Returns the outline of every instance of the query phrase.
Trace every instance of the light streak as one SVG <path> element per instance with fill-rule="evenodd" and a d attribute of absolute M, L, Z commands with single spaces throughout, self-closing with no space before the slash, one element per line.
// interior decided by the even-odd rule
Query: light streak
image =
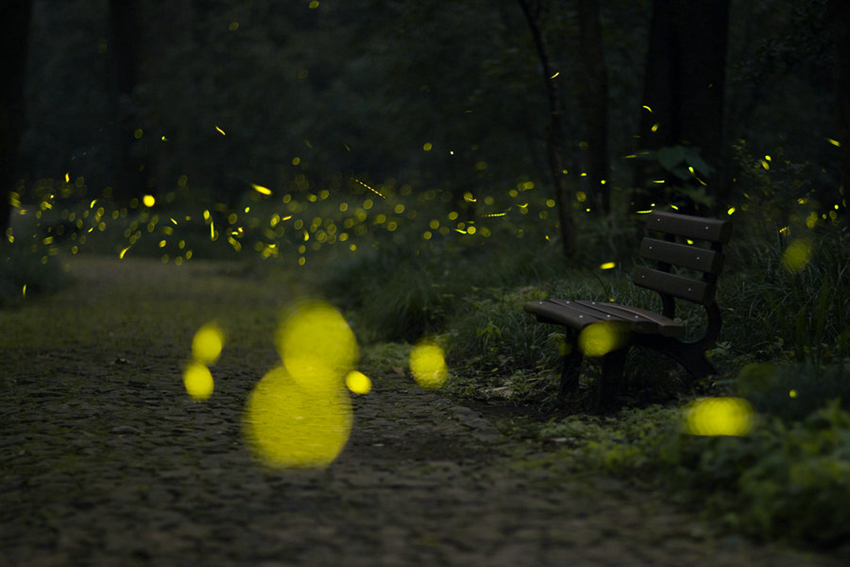
<path fill-rule="evenodd" d="M 352 181 L 353 180 L 359 184 L 373 192 L 379 196 L 383 199 L 385 199 L 384 195 L 369 185 L 363 182 L 356 178 L 352 177 Z"/>

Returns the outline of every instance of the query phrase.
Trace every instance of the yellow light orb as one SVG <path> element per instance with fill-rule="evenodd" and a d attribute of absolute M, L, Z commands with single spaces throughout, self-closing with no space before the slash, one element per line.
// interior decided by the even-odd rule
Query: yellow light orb
<path fill-rule="evenodd" d="M 326 303 L 308 303 L 295 309 L 282 326 L 278 339 L 278 350 L 286 369 L 294 380 L 307 383 L 312 388 L 320 387 L 333 389 L 340 386 L 345 376 L 356 366 L 358 359 L 358 350 L 355 336 L 339 311 Z M 324 384 L 315 383 L 316 380 L 324 381 Z"/>
<path fill-rule="evenodd" d="M 725 397 L 721 398 L 707 398 L 695 401 L 686 411 L 685 431 L 693 435 L 708 436 L 742 436 L 748 434 L 754 426 L 754 412 L 751 405 L 744 398 Z"/>
<path fill-rule="evenodd" d="M 208 324 L 201 327 L 196 333 L 192 342 L 192 353 L 196 362 L 207 364 L 212 364 L 217 361 L 221 353 L 224 342 L 224 336 L 221 330 L 217 326 Z"/>
<path fill-rule="evenodd" d="M 214 387 L 214 382 L 210 371 L 204 364 L 192 363 L 185 368 L 183 375 L 184 385 L 188 394 L 195 400 L 206 400 L 212 395 Z"/>
<path fill-rule="evenodd" d="M 422 342 L 412 348 L 409 359 L 409 363 L 411 372 L 418 385 L 426 389 L 437 389 L 441 387 L 448 377 L 448 368 L 446 364 L 442 348 L 433 342 Z"/>
<path fill-rule="evenodd" d="M 300 381 L 294 380 L 284 367 L 278 367 L 266 374 L 250 394 L 243 419 L 244 433 L 254 454 L 268 466 L 279 468 L 324 468 L 331 464 L 347 443 L 353 422 L 350 398 L 338 380 L 339 387 L 332 391 L 311 388 Z M 329 382 L 325 379 L 314 382 Z"/>
<path fill-rule="evenodd" d="M 578 340 L 578 346 L 585 356 L 594 357 L 601 357 L 608 353 L 624 346 L 627 341 L 627 332 L 617 324 L 608 322 L 594 323 L 584 328 L 579 335 Z"/>
<path fill-rule="evenodd" d="M 347 374 L 345 378 L 345 384 L 349 390 L 357 394 L 366 394 L 370 392 L 372 386 L 371 381 L 368 376 L 358 371 L 352 371 Z"/>
<path fill-rule="evenodd" d="M 154 196 L 152 195 L 144 195 L 142 201 L 144 205 L 145 206 L 149 208 L 154 206 L 155 202 L 156 201 Z"/>
<path fill-rule="evenodd" d="M 790 243 L 783 254 L 782 263 L 786 270 L 793 273 L 797 273 L 804 269 L 811 259 L 813 250 L 811 242 L 807 239 L 799 239 Z"/>

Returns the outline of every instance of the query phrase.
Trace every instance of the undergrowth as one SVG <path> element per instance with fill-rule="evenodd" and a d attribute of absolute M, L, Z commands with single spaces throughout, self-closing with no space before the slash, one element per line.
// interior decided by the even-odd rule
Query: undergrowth
<path fill-rule="evenodd" d="M 653 406 L 642 409 L 625 410 L 615 417 L 573 417 L 546 425 L 540 431 L 541 436 L 564 447 L 551 455 L 551 459 L 570 465 L 574 471 L 612 474 L 660 491 L 727 529 L 760 540 L 780 540 L 806 546 L 831 547 L 845 543 L 850 533 L 850 413 L 835 399 L 822 402 L 818 408 L 799 420 L 789 420 L 768 414 L 760 414 L 755 429 L 747 436 L 695 436 L 685 432 L 683 410 L 676 408 Z"/>
<path fill-rule="evenodd" d="M 52 292 L 60 289 L 68 283 L 68 277 L 61 268 L 59 256 L 51 254 L 36 240 L 32 243 L 0 241 L 0 307 L 7 307 L 19 304 L 29 296 Z"/>

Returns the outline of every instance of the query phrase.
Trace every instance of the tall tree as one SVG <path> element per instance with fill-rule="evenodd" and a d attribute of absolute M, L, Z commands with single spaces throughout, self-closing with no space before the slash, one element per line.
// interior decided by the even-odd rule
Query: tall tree
<path fill-rule="evenodd" d="M 584 110 L 584 140 L 586 144 L 586 177 L 595 207 L 606 214 L 611 211 L 610 194 L 610 169 L 608 151 L 608 86 L 607 69 L 603 49 L 598 0 L 577 0 L 582 60 L 584 73 L 582 96 L 582 106 Z"/>
<path fill-rule="evenodd" d="M 723 143 L 723 111 L 728 28 L 729 0 L 654 0 L 650 28 L 650 37 L 644 87 L 644 109 L 640 125 L 640 150 L 652 150 L 681 145 L 699 148 L 705 162 L 716 171 L 720 167 Z M 664 201 L 664 186 L 659 184 L 633 195 L 633 205 L 636 210 L 645 209 L 652 203 Z M 716 206 L 721 206 L 727 197 L 728 188 L 723 185 L 721 175 L 714 174 L 703 180 L 709 184 L 710 194 L 716 199 Z M 645 188 L 647 179 L 639 173 L 636 188 Z M 667 183 L 676 183 L 676 176 L 666 176 Z"/>
<path fill-rule="evenodd" d="M 5 238 L 5 232 L 9 225 L 11 210 L 11 193 L 15 187 L 20 158 L 20 141 L 23 128 L 24 114 L 24 83 L 32 5 L 31 0 L 14 0 L 7 3 L 0 24 L 0 51 L 3 55 L 0 67 L 0 200 L 0 237 Z"/>
<path fill-rule="evenodd" d="M 518 0 L 529 26 L 541 66 L 547 96 L 549 112 L 549 122 L 546 139 L 548 164 L 555 188 L 558 207 L 561 237 L 563 242 L 563 251 L 567 258 L 571 258 L 576 248 L 576 230 L 572 213 L 573 193 L 567 181 L 562 160 L 563 142 L 564 137 L 562 122 L 564 111 L 557 80 L 558 74 L 553 71 L 548 45 L 540 21 L 542 6 L 542 0 Z"/>
<path fill-rule="evenodd" d="M 838 126 L 839 156 L 840 165 L 841 195 L 838 201 L 843 201 L 845 210 L 848 190 L 850 192 L 850 3 L 846 0 L 830 0 L 828 4 L 828 15 L 833 27 L 832 31 L 835 44 L 835 73 Z"/>
<path fill-rule="evenodd" d="M 109 0 L 109 20 L 111 36 L 111 48 L 115 89 L 117 94 L 115 104 L 115 133 L 118 145 L 120 170 L 117 174 L 115 191 L 114 195 L 117 201 L 126 203 L 133 197 L 140 197 L 145 189 L 141 172 L 143 165 L 134 154 L 136 140 L 141 136 L 135 134 L 138 125 L 134 123 L 135 112 L 133 100 L 134 91 L 139 82 L 140 77 L 142 36 L 138 0 Z"/>

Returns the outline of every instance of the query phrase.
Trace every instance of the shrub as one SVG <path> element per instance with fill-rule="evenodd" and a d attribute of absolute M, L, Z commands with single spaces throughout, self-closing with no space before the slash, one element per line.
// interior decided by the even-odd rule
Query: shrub
<path fill-rule="evenodd" d="M 24 245 L 20 239 L 13 243 L 6 241 L 0 242 L 0 307 L 10 305 L 20 301 L 25 296 L 56 291 L 65 286 L 69 280 L 61 268 L 59 258 L 50 248 L 38 243 Z"/>
<path fill-rule="evenodd" d="M 815 411 L 802 420 L 788 424 L 776 417 L 762 416 L 754 430 L 745 437 L 715 436 L 697 436 L 685 434 L 681 410 L 656 406 L 623 411 L 615 418 L 572 417 L 541 427 L 541 436 L 566 447 L 549 459 L 590 474 L 606 472 L 638 482 L 647 482 L 674 500 L 692 507 L 729 530 L 761 540 L 781 540 L 803 545 L 826 547 L 841 545 L 850 537 L 850 415 L 836 401 Z"/>
<path fill-rule="evenodd" d="M 744 367 L 738 375 L 737 382 L 738 393 L 749 400 L 756 409 L 761 413 L 778 417 L 786 421 L 801 421 L 814 412 L 821 409 L 834 400 L 845 410 L 850 411 L 850 364 L 842 361 L 820 367 L 810 360 L 800 363 L 796 363 L 779 366 L 769 363 L 753 363 Z"/>

